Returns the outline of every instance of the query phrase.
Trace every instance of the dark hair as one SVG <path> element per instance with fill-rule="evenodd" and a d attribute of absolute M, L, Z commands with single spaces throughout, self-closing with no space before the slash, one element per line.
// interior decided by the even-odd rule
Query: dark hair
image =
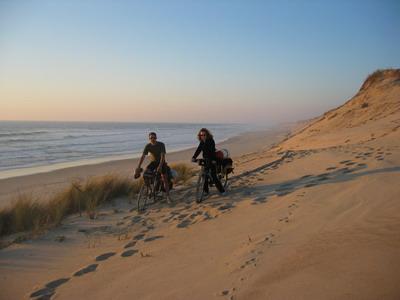
<path fill-rule="evenodd" d="M 201 132 L 204 132 L 206 136 L 206 139 L 213 139 L 213 135 L 211 133 L 207 128 L 201 128 L 199 131 L 197 136 L 198 136 L 199 141 L 201 140 L 200 135 Z"/>
<path fill-rule="evenodd" d="M 157 134 L 155 132 L 151 132 L 147 135 L 150 136 L 148 137 L 153 136 L 157 137 Z"/>

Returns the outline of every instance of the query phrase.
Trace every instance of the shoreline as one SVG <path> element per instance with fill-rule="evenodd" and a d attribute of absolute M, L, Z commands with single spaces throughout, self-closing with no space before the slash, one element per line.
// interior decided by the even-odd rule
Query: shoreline
<path fill-rule="evenodd" d="M 135 159 L 140 158 L 142 152 L 131 152 L 133 153 L 115 154 L 111 154 L 106 156 L 102 156 L 90 158 L 82 158 L 77 160 L 67 161 L 63 161 L 45 165 L 41 165 L 22 167 L 11 169 L 0 170 L 0 180 L 30 175 L 32 175 L 50 172 L 68 168 L 83 166 L 88 165 L 93 165 L 110 162 L 123 160 L 130 159 Z M 256 129 L 252 129 L 247 131 L 240 131 L 217 142 L 217 144 L 220 144 L 244 134 L 249 133 L 256 131 Z M 171 154 L 177 152 L 188 150 L 194 148 L 189 146 L 181 146 L 183 147 L 172 148 L 168 154 Z M 274 130 L 267 127 L 267 129 L 263 129 L 263 131 Z"/>
<path fill-rule="evenodd" d="M 29 167 L 24 167 L 13 169 L 8 169 L 0 171 L 0 180 L 8 179 L 51 172 L 70 168 L 87 166 L 120 161 L 135 159 L 141 158 L 141 152 L 135 152 L 137 153 L 111 155 L 102 157 L 83 159 L 54 163 L 55 164 L 33 166 Z M 260 131 L 252 130 L 251 131 L 239 132 L 239 133 L 221 140 L 216 143 L 218 145 L 229 141 L 229 140 L 237 138 L 243 135 L 249 134 Z M 173 149 L 166 154 L 168 155 L 193 149 L 196 147 L 180 147 Z M 263 131 L 269 131 L 274 129 L 264 129 Z"/>
<path fill-rule="evenodd" d="M 52 195 L 75 180 L 80 180 L 88 178 L 112 173 L 127 176 L 133 175 L 133 171 L 138 161 L 140 154 L 136 157 L 132 157 L 98 162 L 81 164 L 73 166 L 68 166 L 51 170 L 45 170 L 31 174 L 27 174 L 5 178 L 0 178 L 0 209 L 11 203 L 18 195 L 28 193 L 39 199 L 45 201 Z M 228 149 L 232 157 L 236 157 L 246 153 L 253 152 L 260 149 L 272 146 L 273 144 L 282 140 L 291 130 L 292 126 L 281 126 L 274 128 L 257 130 L 241 133 L 217 143 L 217 147 L 224 147 Z M 168 163 L 181 162 L 188 162 L 197 145 L 193 147 L 174 151 L 167 153 L 167 159 Z M 147 157 L 144 163 L 147 164 Z"/>

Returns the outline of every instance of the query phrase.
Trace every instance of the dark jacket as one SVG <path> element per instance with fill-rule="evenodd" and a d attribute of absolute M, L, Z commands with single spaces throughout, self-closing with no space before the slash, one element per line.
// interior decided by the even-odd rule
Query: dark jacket
<path fill-rule="evenodd" d="M 193 158 L 197 158 L 201 151 L 203 154 L 203 158 L 207 160 L 216 160 L 216 152 L 215 143 L 213 139 L 211 138 L 209 138 L 204 141 L 206 142 L 200 141 L 200 142 L 193 156 Z"/>

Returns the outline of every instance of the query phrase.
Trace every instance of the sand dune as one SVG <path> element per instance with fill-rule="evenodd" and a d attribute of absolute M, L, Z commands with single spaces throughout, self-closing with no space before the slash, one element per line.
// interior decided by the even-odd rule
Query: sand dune
<path fill-rule="evenodd" d="M 70 216 L 63 225 L 32 241 L 12 245 L 0 251 L 1 284 L 0 299 L 40 298 L 65 299 L 400 299 L 398 280 L 400 276 L 400 130 L 400 70 L 381 72 L 365 83 L 356 96 L 342 106 L 325 114 L 275 147 L 264 149 L 260 146 L 247 154 L 239 154 L 235 156 L 236 171 L 229 188 L 229 194 L 223 198 L 214 193 L 201 204 L 194 203 L 194 187 L 182 187 L 174 192 L 175 203 L 172 207 L 162 203 L 154 205 L 143 214 L 138 214 L 125 199 L 118 199 L 116 207 L 104 207 L 96 221 L 77 216 Z"/>

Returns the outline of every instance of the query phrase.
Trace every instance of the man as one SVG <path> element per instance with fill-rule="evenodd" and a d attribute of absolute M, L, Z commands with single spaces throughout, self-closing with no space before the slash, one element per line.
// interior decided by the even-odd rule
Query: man
<path fill-rule="evenodd" d="M 149 132 L 149 138 L 150 142 L 146 145 L 144 149 L 137 168 L 136 171 L 141 170 L 141 166 L 146 156 L 150 153 L 151 158 L 151 162 L 146 168 L 147 170 L 156 171 L 161 174 L 162 181 L 164 185 L 165 191 L 166 193 L 167 203 L 171 203 L 169 192 L 169 186 L 168 169 L 167 164 L 165 160 L 166 149 L 165 148 L 165 144 L 161 142 L 157 141 L 157 136 L 155 132 Z"/>

